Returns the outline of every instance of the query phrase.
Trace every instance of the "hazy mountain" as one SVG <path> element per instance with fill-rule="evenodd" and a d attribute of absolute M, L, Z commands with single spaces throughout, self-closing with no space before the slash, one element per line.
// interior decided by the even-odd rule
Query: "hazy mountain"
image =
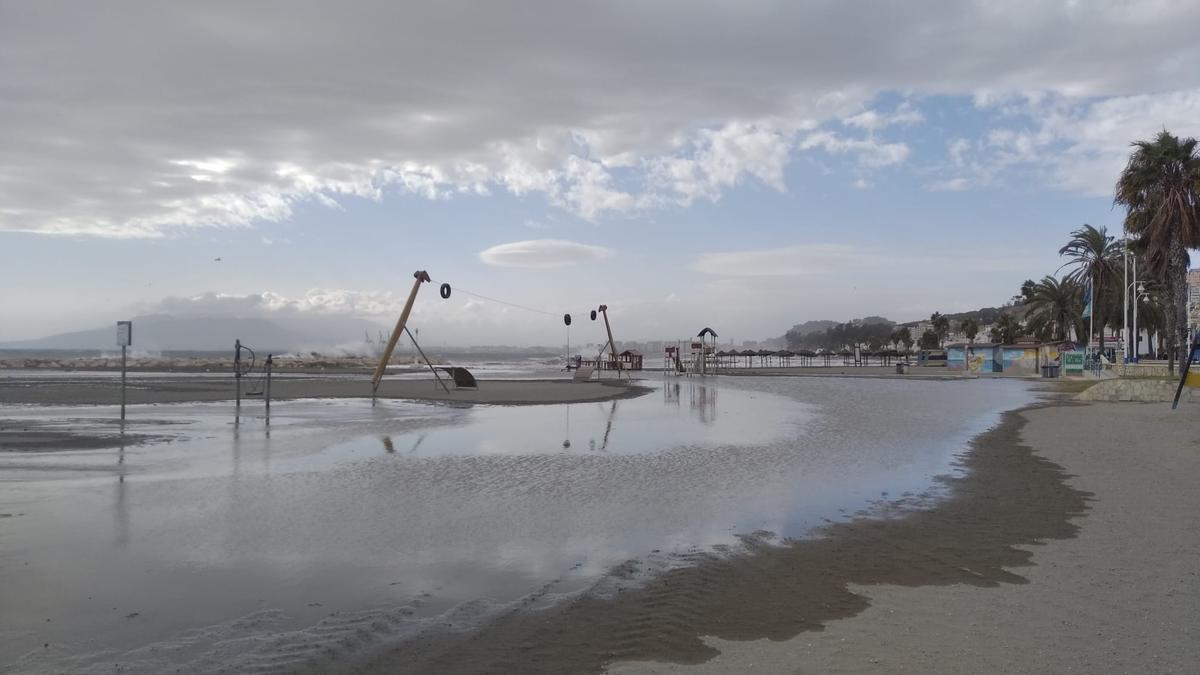
<path fill-rule="evenodd" d="M 810 320 L 792 327 L 788 332 L 798 335 L 805 335 L 813 333 L 823 333 L 826 329 L 831 328 L 841 322 L 830 320 Z"/>
<path fill-rule="evenodd" d="M 133 349 L 138 352 L 171 350 L 178 351 L 214 351 L 232 349 L 236 338 L 257 351 L 277 353 L 330 350 L 342 345 L 362 344 L 365 336 L 377 341 L 380 331 L 388 332 L 387 328 L 374 322 L 345 316 L 294 316 L 263 318 L 198 317 L 179 317 L 168 315 L 150 315 L 133 318 Z M 111 350 L 117 348 L 115 323 L 109 326 L 48 336 L 40 339 L 0 343 L 0 349 L 90 349 Z"/>

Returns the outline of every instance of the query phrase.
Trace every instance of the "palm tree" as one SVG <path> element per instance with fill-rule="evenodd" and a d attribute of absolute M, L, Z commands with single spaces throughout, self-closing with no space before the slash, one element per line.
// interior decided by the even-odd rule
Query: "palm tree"
<path fill-rule="evenodd" d="M 973 342 L 979 331 L 979 326 L 976 320 L 972 318 L 967 318 L 962 321 L 960 325 L 960 329 L 967 338 L 969 343 L 973 345 Z"/>
<path fill-rule="evenodd" d="M 1033 290 L 1037 283 L 1031 279 L 1027 279 L 1022 283 L 1020 297 L 1023 302 L 1027 302 L 1031 299 Z"/>
<path fill-rule="evenodd" d="M 1009 314 L 1002 314 L 996 321 L 993 326 L 990 333 L 990 339 L 994 342 L 1002 344 L 1015 344 L 1017 337 L 1023 332 L 1023 326 L 1016 318 Z M 1033 284 L 1030 288 L 1032 289 L 1037 284 Z"/>
<path fill-rule="evenodd" d="M 1154 275 L 1163 280 L 1169 300 L 1165 317 L 1170 344 L 1169 368 L 1173 375 L 1176 354 L 1183 360 L 1188 347 L 1187 324 L 1187 292 L 1186 275 L 1189 262 L 1188 249 L 1200 248 L 1200 157 L 1197 153 L 1197 140 L 1193 138 L 1181 139 L 1163 130 L 1151 141 L 1137 141 L 1132 144 L 1134 150 L 1116 185 L 1114 202 L 1126 207 L 1125 230 L 1134 237 L 1134 248 L 1144 254 Z"/>
<path fill-rule="evenodd" d="M 1029 329 L 1036 335 L 1044 340 L 1067 340 L 1070 336 L 1070 331 L 1074 329 L 1077 335 L 1082 335 L 1085 330 L 1081 316 L 1080 302 L 1082 295 L 1082 290 L 1079 284 L 1068 278 L 1060 280 L 1052 276 L 1046 276 L 1033 287 L 1026 316 Z"/>
<path fill-rule="evenodd" d="M 949 330 L 949 319 L 939 312 L 934 312 L 930 318 L 932 328 L 938 337 L 939 347 L 941 346 Z"/>
<path fill-rule="evenodd" d="M 1091 283 L 1093 321 L 1100 326 L 1099 351 L 1104 352 L 1104 331 L 1107 316 L 1112 316 L 1105 310 L 1119 297 L 1122 253 L 1120 246 L 1103 226 L 1098 229 L 1085 223 L 1082 228 L 1072 232 L 1070 241 L 1059 250 L 1059 255 L 1068 258 L 1064 267 L 1073 266 L 1065 279 L 1083 288 Z M 1086 342 L 1091 342 L 1089 333 Z"/>
<path fill-rule="evenodd" d="M 893 344 L 901 343 L 904 344 L 906 353 L 909 350 L 913 342 L 911 331 L 909 327 L 905 326 L 897 326 L 892 332 L 891 337 Z"/>

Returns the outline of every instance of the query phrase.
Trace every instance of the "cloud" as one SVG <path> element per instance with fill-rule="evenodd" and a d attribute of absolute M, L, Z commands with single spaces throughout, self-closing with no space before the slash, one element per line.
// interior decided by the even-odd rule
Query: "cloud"
<path fill-rule="evenodd" d="M 962 166 L 966 157 L 966 153 L 971 149 L 971 143 L 968 139 L 959 137 L 952 140 L 947 143 L 947 148 L 950 159 L 955 166 Z"/>
<path fill-rule="evenodd" d="M 820 148 L 831 154 L 851 154 L 856 155 L 860 164 L 865 167 L 878 168 L 899 164 L 905 161 L 911 151 L 905 143 L 889 143 L 877 141 L 873 138 L 859 139 L 849 139 L 828 131 L 819 131 L 808 135 L 798 146 L 803 149 Z"/>
<path fill-rule="evenodd" d="M 1150 139 L 1164 128 L 1179 136 L 1200 137 L 1200 88 L 1094 99 L 1080 99 L 1044 92 L 1029 92 L 1004 98 L 1002 104 L 988 97 L 988 104 L 1003 107 L 997 123 L 974 140 L 955 138 L 947 144 L 949 163 L 941 169 L 942 177 L 927 183 L 927 190 L 959 190 L 974 186 L 991 186 L 1013 181 L 1014 174 L 1020 170 L 1024 182 L 1090 196 L 1111 197 L 1116 179 L 1128 160 L 1131 141 Z"/>
<path fill-rule="evenodd" d="M 895 125 L 910 125 L 924 121 L 924 116 L 907 101 L 899 105 L 892 113 L 881 113 L 877 110 L 869 109 L 857 114 L 842 119 L 843 124 L 873 132 Z"/>
<path fill-rule="evenodd" d="M 796 130 L 813 126 L 811 121 L 801 120 L 790 124 L 731 122 L 718 129 L 701 131 L 693 142 L 689 156 L 660 157 L 650 161 L 650 180 L 677 204 L 687 206 L 699 199 L 716 200 L 723 190 L 738 184 L 750 176 L 779 191 L 785 191 L 783 173 L 793 147 Z"/>
<path fill-rule="evenodd" d="M 536 268 L 551 268 L 569 266 L 608 258 L 614 254 L 613 250 L 598 246 L 588 245 L 570 241 L 553 239 L 541 239 L 513 242 L 494 246 L 479 253 L 480 259 L 487 264 L 505 267 Z"/>
<path fill-rule="evenodd" d="M 205 316 L 256 317 L 267 315 L 287 315 L 312 314 L 367 316 L 388 316 L 398 314 L 405 300 L 390 292 L 316 288 L 308 290 L 303 296 L 293 298 L 269 291 L 257 293 L 233 294 L 208 292 L 192 296 L 170 296 L 162 299 L 150 307 L 146 311 L 182 316 L 200 317 Z"/>
<path fill-rule="evenodd" d="M 966 178 L 962 176 L 935 181 L 927 185 L 928 190 L 936 192 L 946 192 L 963 191 L 969 189 L 970 185 L 970 181 Z"/>
<path fill-rule="evenodd" d="M 868 262 L 869 255 L 849 245 L 831 244 L 810 244 L 762 250 L 705 253 L 690 265 L 691 269 L 708 274 L 727 277 L 744 277 L 797 276 L 827 273 L 843 267 L 847 264 L 858 264 Z"/>
<path fill-rule="evenodd" d="M 909 270 L 918 267 L 937 270 L 938 274 L 960 273 L 965 274 L 1022 272 L 1044 262 L 1041 257 L 971 254 L 950 256 L 930 254 L 926 251 L 896 249 L 882 250 L 839 243 L 814 243 L 759 250 L 702 253 L 690 266 L 691 270 L 721 278 L 800 277 L 823 275 L 849 276 L 853 274 L 895 269 L 898 264 Z"/>
<path fill-rule="evenodd" d="M 973 95 L 981 106 L 1005 105 L 1015 92 L 1044 92 L 1082 102 L 1122 96 L 1131 109 L 1091 104 L 1097 126 L 1057 129 L 1072 158 L 1110 167 L 1109 150 L 1090 151 L 1086 131 L 1135 132 L 1122 115 L 1137 113 L 1136 96 L 1200 88 L 1200 52 L 1191 27 L 1200 24 L 1200 3 L 1166 0 L 1149 5 L 1118 2 L 919 5 L 896 3 L 631 2 L 597 5 L 546 2 L 531 12 L 527 4 L 363 1 L 335 7 L 318 3 L 137 3 L 105 13 L 47 2 L 5 5 L 0 44 L 0 230 L 150 237 L 201 227 L 234 227 L 289 218 L 299 203 L 326 204 L 406 193 L 437 200 L 498 191 L 543 195 L 549 203 L 591 219 L 712 199 L 744 179 L 783 189 L 782 170 L 793 153 L 816 150 L 853 156 L 867 169 L 905 162 L 909 146 L 869 136 L 918 120 L 920 113 L 902 106 L 889 113 L 864 108 L 882 91 L 900 91 L 923 95 Z M 1094 176 L 1060 181 L 1065 188 L 1092 190 Z M 866 138 L 843 135 L 847 128 L 870 135 Z"/>

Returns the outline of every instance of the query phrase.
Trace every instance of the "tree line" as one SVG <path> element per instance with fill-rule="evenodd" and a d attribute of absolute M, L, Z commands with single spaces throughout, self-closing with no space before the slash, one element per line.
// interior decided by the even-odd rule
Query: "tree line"
<path fill-rule="evenodd" d="M 1173 374 L 1176 359 L 1185 359 L 1190 344 L 1187 317 L 1187 273 L 1190 263 L 1188 249 L 1200 248 L 1200 159 L 1195 138 L 1180 139 L 1164 130 L 1152 140 L 1135 141 L 1127 164 L 1115 185 L 1114 204 L 1125 208 L 1124 235 L 1120 240 L 1102 226 L 1082 225 L 1058 251 L 1065 262 L 1055 273 L 1022 283 L 1019 298 L 1026 309 L 1024 330 L 1043 340 L 1064 340 L 1073 337 L 1085 343 L 1090 342 L 1091 325 L 1098 333 L 1098 349 L 1105 349 L 1105 329 L 1124 330 L 1126 296 L 1131 310 L 1136 302 L 1138 329 L 1150 335 L 1149 351 L 1165 350 Z M 1137 278 L 1130 273 L 1126 287 L 1126 254 L 1131 269 L 1136 266 Z M 1084 316 L 1090 290 L 1091 317 Z"/>
<path fill-rule="evenodd" d="M 1126 256 L 1131 267 L 1136 264 L 1137 277 L 1129 276 L 1128 298 L 1137 306 L 1137 328 L 1150 336 L 1150 352 L 1165 351 L 1173 374 L 1176 359 L 1185 360 L 1190 341 L 1187 331 L 1187 272 L 1191 261 L 1187 250 L 1200 248 L 1200 157 L 1196 138 L 1181 139 L 1164 130 L 1152 140 L 1135 141 L 1128 162 L 1115 184 L 1114 204 L 1125 209 L 1122 239 L 1110 234 L 1107 228 L 1083 224 L 1058 251 L 1064 265 L 1039 280 L 1026 280 L 1009 305 L 966 315 L 956 321 L 936 311 L 930 318 L 930 328 L 915 337 L 908 326 L 896 326 L 887 320 L 840 323 L 820 332 L 801 334 L 796 326 L 785 335 L 791 349 L 812 348 L 839 350 L 856 344 L 876 351 L 888 345 L 908 351 L 915 342 L 922 350 L 941 347 L 953 326 L 974 343 L 980 329 L 979 318 L 992 319 L 988 338 L 993 342 L 1010 345 L 1026 334 L 1043 341 L 1078 340 L 1088 344 L 1092 325 L 1099 332 L 1099 350 L 1104 351 L 1105 329 L 1124 330 L 1126 289 Z M 1091 293 L 1091 318 L 1085 317 L 1085 299 Z"/>

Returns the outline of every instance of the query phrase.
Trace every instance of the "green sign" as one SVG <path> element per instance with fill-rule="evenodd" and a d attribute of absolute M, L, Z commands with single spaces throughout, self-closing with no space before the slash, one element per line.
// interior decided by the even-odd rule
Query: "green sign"
<path fill-rule="evenodd" d="M 1083 375 L 1084 357 L 1084 351 L 1066 351 L 1061 353 L 1061 357 L 1064 375 L 1069 375 L 1074 374 L 1079 375 Z"/>

